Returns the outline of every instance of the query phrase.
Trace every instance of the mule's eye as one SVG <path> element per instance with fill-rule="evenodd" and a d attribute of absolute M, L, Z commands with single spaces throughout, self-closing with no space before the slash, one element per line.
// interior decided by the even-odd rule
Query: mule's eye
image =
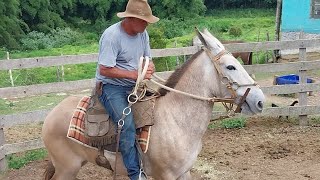
<path fill-rule="evenodd" d="M 232 65 L 228 65 L 226 68 L 229 70 L 236 70 L 236 68 Z"/>

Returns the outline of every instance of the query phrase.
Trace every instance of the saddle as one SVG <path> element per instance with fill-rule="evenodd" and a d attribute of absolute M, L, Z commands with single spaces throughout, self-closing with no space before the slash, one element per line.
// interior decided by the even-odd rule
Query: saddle
<path fill-rule="evenodd" d="M 98 84 L 93 90 L 91 97 L 86 96 L 81 99 L 77 107 L 72 118 L 67 136 L 72 139 L 86 146 L 96 148 L 100 150 L 106 150 L 110 151 L 115 152 L 116 148 L 117 127 L 116 126 L 102 104 L 100 102 L 98 98 L 101 92 L 102 84 Z M 157 95 L 154 94 L 151 90 L 147 90 L 145 98 L 141 99 L 131 106 L 134 118 L 137 131 L 137 140 L 141 148 L 142 152 L 146 153 L 148 146 L 148 141 L 150 133 L 151 127 L 154 123 L 153 124 L 154 114 L 154 107 Z"/>

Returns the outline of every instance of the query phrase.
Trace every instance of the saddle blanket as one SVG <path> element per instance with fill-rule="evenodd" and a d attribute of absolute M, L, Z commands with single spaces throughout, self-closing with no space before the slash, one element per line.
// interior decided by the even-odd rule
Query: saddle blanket
<path fill-rule="evenodd" d="M 85 119 L 87 108 L 89 107 L 90 103 L 90 98 L 92 98 L 88 96 L 84 96 L 79 102 L 76 108 L 70 121 L 69 129 L 68 130 L 67 137 L 76 142 L 87 147 L 97 149 L 97 148 L 90 146 L 89 143 L 88 139 L 85 135 Z M 149 139 L 151 128 L 151 126 L 144 126 L 144 127 L 137 129 L 137 140 L 141 148 L 142 152 L 146 153 L 148 149 L 149 143 Z"/>

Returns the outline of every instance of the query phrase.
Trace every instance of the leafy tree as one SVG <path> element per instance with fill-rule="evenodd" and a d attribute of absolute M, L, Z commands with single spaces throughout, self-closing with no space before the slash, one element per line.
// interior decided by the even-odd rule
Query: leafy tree
<path fill-rule="evenodd" d="M 204 4 L 205 4 L 208 9 L 221 9 L 219 8 L 225 9 L 244 8 L 275 8 L 276 6 L 277 1 L 275 0 L 205 0 Z"/>
<path fill-rule="evenodd" d="M 164 0 L 160 1 L 156 0 L 150 0 L 149 2 L 152 7 L 154 14 L 162 18 L 188 18 L 200 15 L 204 15 L 206 8 L 204 4 L 204 0 Z"/>
<path fill-rule="evenodd" d="M 62 9 L 66 6 L 64 6 L 63 2 L 70 0 L 55 1 L 45 0 L 20 0 L 21 4 L 22 20 L 26 23 L 27 23 L 30 29 L 33 30 L 44 32 L 48 32 L 52 29 L 54 29 L 58 27 L 64 27 L 66 24 L 64 20 L 61 17 L 59 13 L 63 13 Z M 52 8 L 57 8 L 58 7 L 61 9 L 54 9 Z M 58 2 L 60 2 L 60 6 L 59 4 Z M 56 10 L 57 12 L 54 11 Z"/>
<path fill-rule="evenodd" d="M 21 21 L 18 17 L 18 16 L 20 12 L 19 5 L 19 1 L 17 0 L 3 0 L 1 1 L 0 2 L 0 47 L 4 47 L 8 49 L 12 49 L 20 47 L 19 46 L 17 39 L 23 35 L 24 33 L 22 29 L 23 28 L 27 29 L 27 28 L 26 24 Z"/>
<path fill-rule="evenodd" d="M 117 12 L 124 11 L 127 3 L 127 0 L 108 0 L 110 1 L 102 0 L 78 0 L 76 3 L 76 9 L 73 17 L 77 17 L 83 20 L 89 24 L 91 28 L 98 32 L 102 31 L 107 27 L 112 24 L 112 22 L 118 20 L 115 15 Z"/>
<path fill-rule="evenodd" d="M 60 15 L 61 18 L 65 20 L 67 18 L 74 13 L 76 5 L 77 0 L 50 0 L 50 9 L 54 12 Z"/>

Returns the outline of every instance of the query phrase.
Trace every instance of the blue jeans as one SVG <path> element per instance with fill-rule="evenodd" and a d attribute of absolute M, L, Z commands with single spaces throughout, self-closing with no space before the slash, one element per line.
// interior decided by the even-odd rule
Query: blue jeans
<path fill-rule="evenodd" d="M 127 115 L 124 121 L 124 125 L 121 132 L 120 139 L 119 149 L 122 155 L 124 164 L 127 169 L 128 175 L 131 180 L 135 180 L 138 179 L 140 171 L 139 154 L 135 142 L 136 131 L 135 127 L 135 123 L 133 117 L 133 113 L 129 113 L 131 114 Z M 102 94 L 99 98 L 100 101 L 104 106 L 111 117 L 113 121 L 117 125 L 118 121 L 121 119 L 123 110 L 128 106 L 127 98 L 130 92 L 132 91 L 133 87 L 117 86 L 118 85 L 104 84 Z"/>

